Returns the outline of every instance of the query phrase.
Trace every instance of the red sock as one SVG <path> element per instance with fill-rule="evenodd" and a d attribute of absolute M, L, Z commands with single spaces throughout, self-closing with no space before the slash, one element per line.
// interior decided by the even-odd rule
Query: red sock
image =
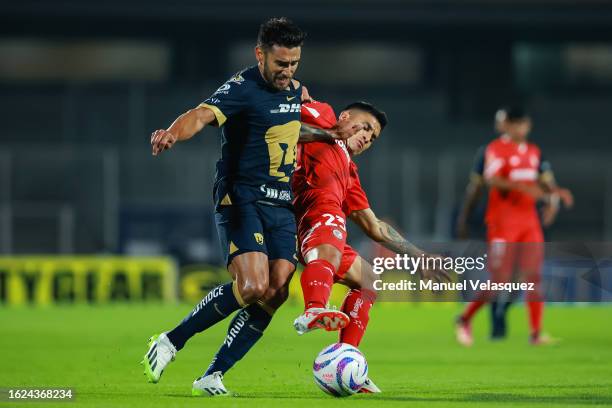
<path fill-rule="evenodd" d="M 339 341 L 345 343 L 358 347 L 363 337 L 369 321 L 369 312 L 376 298 L 376 292 L 365 289 L 360 290 L 352 289 L 346 296 L 342 306 L 342 311 L 350 317 L 350 322 L 345 328 L 340 331 L 339 337 Z"/>
<path fill-rule="evenodd" d="M 301 284 L 303 293 L 305 309 L 313 307 L 325 307 L 329 299 L 335 271 L 335 269 L 331 263 L 322 259 L 317 259 L 307 264 L 301 275 Z"/>
<path fill-rule="evenodd" d="M 542 318 L 544 306 L 544 302 L 538 301 L 533 301 L 531 302 L 527 302 L 529 311 L 529 322 L 532 336 L 537 336 L 540 334 Z"/>
<path fill-rule="evenodd" d="M 468 305 L 461 317 L 464 322 L 469 322 L 476 313 L 485 303 L 484 301 L 473 301 L 468 304 Z"/>

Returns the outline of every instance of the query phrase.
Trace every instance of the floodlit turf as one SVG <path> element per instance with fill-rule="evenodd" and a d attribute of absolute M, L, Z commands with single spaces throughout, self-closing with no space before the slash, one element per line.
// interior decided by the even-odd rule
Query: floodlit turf
<path fill-rule="evenodd" d="M 452 321 L 461 306 L 454 304 L 388 304 L 375 305 L 369 330 L 361 348 L 368 359 L 371 377 L 385 392 L 380 395 L 361 395 L 339 400 L 323 394 L 312 382 L 311 365 L 316 352 L 337 339 L 335 334 L 316 332 L 297 337 L 290 324 L 300 310 L 295 306 L 288 306 L 278 312 L 263 340 L 224 378 L 227 388 L 238 393 L 239 397 L 210 399 L 190 397 L 191 383 L 206 367 L 224 335 L 227 322 L 223 322 L 211 330 L 192 339 L 165 372 L 159 384 L 147 384 L 139 362 L 145 352 L 147 337 L 170 327 L 189 311 L 190 305 L 155 305 L 89 307 L 85 306 L 71 307 L 0 309 L 0 387 L 73 387 L 76 391 L 76 401 L 63 403 L 0 403 L 0 406 L 78 407 L 191 407 L 230 406 L 243 407 L 276 406 L 290 407 L 393 406 L 429 407 L 495 407 L 612 406 L 612 307 L 548 307 L 545 317 L 547 331 L 563 340 L 559 346 L 535 348 L 527 345 L 525 309 L 521 306 L 512 309 L 510 339 L 492 344 L 486 337 L 489 310 L 484 310 L 475 322 L 476 344 L 470 349 L 463 349 L 454 342 Z"/>

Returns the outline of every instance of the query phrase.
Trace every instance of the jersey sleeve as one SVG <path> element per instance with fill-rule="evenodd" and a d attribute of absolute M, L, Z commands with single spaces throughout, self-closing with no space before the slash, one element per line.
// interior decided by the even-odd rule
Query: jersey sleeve
<path fill-rule="evenodd" d="M 332 127 L 336 124 L 336 117 L 332 107 L 329 104 L 320 102 L 312 102 L 301 105 L 301 122 L 324 129 L 328 129 Z"/>
<path fill-rule="evenodd" d="M 484 156 L 484 160 L 483 175 L 485 179 L 489 179 L 496 176 L 505 176 L 507 172 L 507 167 L 506 158 L 498 152 L 496 151 L 495 146 L 490 144 L 486 148 Z"/>
<path fill-rule="evenodd" d="M 343 204 L 343 210 L 348 217 L 353 211 L 363 210 L 371 207 L 366 194 L 361 185 L 356 165 L 351 162 L 350 169 L 350 183 L 345 200 Z"/>
<path fill-rule="evenodd" d="M 243 111 L 247 105 L 246 86 L 244 80 L 240 74 L 237 74 L 222 85 L 208 98 L 198 106 L 208 108 L 214 113 L 218 127 L 220 127 L 225 123 L 227 119 Z"/>

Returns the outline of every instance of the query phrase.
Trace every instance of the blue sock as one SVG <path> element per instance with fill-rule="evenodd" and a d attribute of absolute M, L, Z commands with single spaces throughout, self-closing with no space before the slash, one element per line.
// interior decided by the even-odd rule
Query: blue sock
<path fill-rule="evenodd" d="M 491 305 L 492 328 L 491 337 L 496 338 L 502 338 L 506 337 L 507 326 L 506 321 L 507 313 L 510 306 L 512 302 L 504 300 L 495 300 Z"/>
<path fill-rule="evenodd" d="M 210 327 L 224 319 L 236 310 L 241 308 L 232 290 L 232 282 L 213 288 L 177 327 L 166 334 L 173 345 L 179 350 L 183 348 L 187 340 L 196 334 Z"/>
<path fill-rule="evenodd" d="M 264 331 L 272 319 L 271 315 L 257 304 L 252 304 L 238 312 L 229 325 L 227 335 L 223 344 L 220 348 L 204 375 L 208 375 L 220 370 L 224 374 L 237 362 L 242 359 L 262 336 Z"/>

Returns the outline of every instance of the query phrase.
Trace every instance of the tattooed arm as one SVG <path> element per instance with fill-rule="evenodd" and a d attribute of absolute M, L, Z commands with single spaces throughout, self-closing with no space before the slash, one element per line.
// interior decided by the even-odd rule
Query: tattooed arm
<path fill-rule="evenodd" d="M 394 252 L 401 254 L 407 254 L 411 256 L 419 256 L 425 253 L 400 235 L 395 229 L 385 222 L 378 219 L 372 210 L 369 208 L 362 210 L 354 211 L 350 214 L 350 218 L 356 223 L 369 238 L 379 243 L 386 248 Z"/>
<path fill-rule="evenodd" d="M 330 142 L 338 138 L 334 134 L 329 131 L 303 123 L 301 125 L 299 140 L 300 143 L 310 142 L 317 141 L 325 141 Z"/>
<path fill-rule="evenodd" d="M 368 131 L 372 131 L 369 126 L 369 124 L 361 124 L 350 127 L 346 123 L 340 122 L 335 126 L 329 129 L 322 129 L 302 122 L 300 131 L 299 142 L 301 143 L 317 141 L 322 141 L 331 142 L 335 140 L 345 140 L 362 130 Z"/>
<path fill-rule="evenodd" d="M 428 254 L 404 238 L 392 227 L 387 223 L 378 219 L 372 210 L 369 208 L 363 210 L 353 211 L 349 217 L 373 240 L 379 243 L 386 248 L 399 254 L 406 254 L 412 257 L 418 257 L 422 256 L 434 258 L 438 256 Z M 450 275 L 442 269 L 429 269 L 423 268 L 418 271 L 422 278 L 427 279 L 433 279 L 437 281 L 446 280 L 450 280 Z"/>

